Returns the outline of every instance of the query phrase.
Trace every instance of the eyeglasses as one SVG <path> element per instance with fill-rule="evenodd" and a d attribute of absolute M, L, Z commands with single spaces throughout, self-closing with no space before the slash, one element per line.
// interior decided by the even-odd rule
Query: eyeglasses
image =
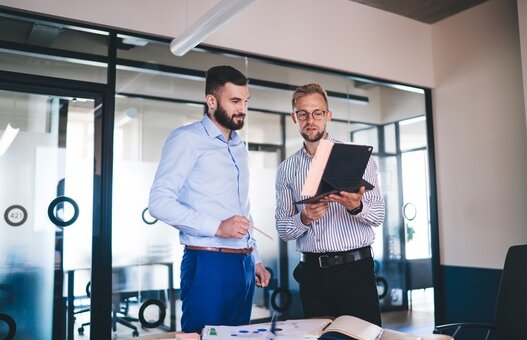
<path fill-rule="evenodd" d="M 320 110 L 316 109 L 318 110 L 315 110 L 310 113 L 309 112 L 305 110 L 301 110 L 295 111 L 296 117 L 297 115 L 298 120 L 302 121 L 306 121 L 309 117 L 310 115 L 316 120 L 322 120 L 325 116 L 327 111 Z"/>

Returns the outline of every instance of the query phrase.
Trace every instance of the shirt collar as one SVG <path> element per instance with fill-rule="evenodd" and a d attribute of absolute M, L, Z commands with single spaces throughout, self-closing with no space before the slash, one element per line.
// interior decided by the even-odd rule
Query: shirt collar
<path fill-rule="evenodd" d="M 308 153 L 305 147 L 305 143 L 303 143 L 302 146 L 302 150 L 303 154 L 308 156 L 310 157 L 314 157 Z M 328 132 L 325 139 L 333 142 L 339 142 L 334 138 L 333 138 Z"/>
<path fill-rule="evenodd" d="M 214 123 L 206 113 L 201 121 L 208 136 L 212 139 L 217 138 L 224 142 L 228 143 L 227 142 L 224 135 L 220 130 Z M 229 144 L 238 145 L 241 141 L 241 140 L 237 132 L 231 129 Z"/>

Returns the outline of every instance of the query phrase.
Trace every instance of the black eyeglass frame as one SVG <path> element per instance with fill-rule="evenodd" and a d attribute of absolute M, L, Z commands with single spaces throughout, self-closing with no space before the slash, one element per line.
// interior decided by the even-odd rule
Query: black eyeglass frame
<path fill-rule="evenodd" d="M 313 117 L 314 120 L 321 120 L 325 118 L 327 113 L 330 110 L 323 110 L 317 109 L 310 112 L 306 110 L 300 110 L 294 111 L 295 114 L 298 120 L 303 121 L 304 121 L 308 120 L 309 116 Z"/>

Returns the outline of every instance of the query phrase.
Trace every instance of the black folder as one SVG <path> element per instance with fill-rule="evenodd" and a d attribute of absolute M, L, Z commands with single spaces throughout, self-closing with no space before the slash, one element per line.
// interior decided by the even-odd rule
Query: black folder
<path fill-rule="evenodd" d="M 364 186 L 366 190 L 372 190 L 374 186 L 362 178 L 373 149 L 373 146 L 341 143 L 335 143 L 332 148 L 328 158 L 315 196 L 311 197 L 295 202 L 295 204 L 303 204 L 316 203 L 323 197 L 332 193 L 338 193 L 342 191 L 353 192 L 358 192 L 361 186 Z"/>

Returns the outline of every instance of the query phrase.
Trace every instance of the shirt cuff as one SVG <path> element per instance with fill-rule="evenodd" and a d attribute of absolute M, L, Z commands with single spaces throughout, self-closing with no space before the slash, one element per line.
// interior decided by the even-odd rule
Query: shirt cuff
<path fill-rule="evenodd" d="M 362 201 L 360 201 L 360 205 L 356 208 L 352 210 L 347 210 L 350 214 L 355 216 L 360 214 L 364 209 L 364 206 Z"/>
<path fill-rule="evenodd" d="M 214 237 L 218 229 L 221 222 L 215 219 L 211 218 L 207 216 L 207 217 L 202 218 L 204 219 L 199 223 L 200 235 L 197 236 Z"/>
<path fill-rule="evenodd" d="M 302 222 L 301 217 L 301 211 L 294 216 L 294 223 L 295 227 L 299 229 L 299 230 L 306 231 L 308 230 L 310 225 L 306 225 Z"/>
<path fill-rule="evenodd" d="M 254 259 L 254 263 L 257 264 L 262 262 L 257 248 L 256 245 L 257 244 L 254 244 L 252 254 Z"/>

